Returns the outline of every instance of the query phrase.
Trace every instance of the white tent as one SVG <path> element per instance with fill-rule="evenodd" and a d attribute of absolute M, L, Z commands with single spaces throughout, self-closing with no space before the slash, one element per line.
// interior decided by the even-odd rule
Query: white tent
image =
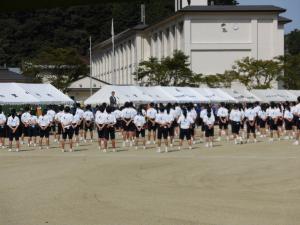
<path fill-rule="evenodd" d="M 194 88 L 194 90 L 198 92 L 204 96 L 209 99 L 210 102 L 238 102 L 235 99 L 228 94 L 221 90 L 222 89 L 216 88 Z"/>
<path fill-rule="evenodd" d="M 280 97 L 284 99 L 286 100 L 284 101 L 290 101 L 288 102 L 297 101 L 297 96 L 291 92 L 290 92 L 287 90 L 280 90 L 274 89 L 274 92 Z"/>
<path fill-rule="evenodd" d="M 261 99 L 260 99 L 256 96 L 247 90 L 245 89 L 238 89 L 222 88 L 221 90 L 225 92 L 235 99 L 236 101 L 241 102 L 252 102 L 261 101 Z"/>
<path fill-rule="evenodd" d="M 161 86 L 147 87 L 141 87 L 137 86 L 138 89 L 145 95 L 146 95 L 152 99 L 152 102 L 157 103 L 173 103 L 177 102 L 177 99 L 171 95 L 166 91 L 165 92 Z"/>
<path fill-rule="evenodd" d="M 39 100 L 23 89 L 15 83 L 0 83 L 0 104 L 5 105 L 13 105 L 32 104 L 39 104 Z"/>
<path fill-rule="evenodd" d="M 33 84 L 21 83 L 17 83 L 18 86 L 25 90 L 25 92 L 30 94 L 36 98 L 39 102 L 39 104 L 73 104 L 74 102 L 71 98 L 64 94 L 60 91 L 50 84 Z"/>
<path fill-rule="evenodd" d="M 277 93 L 276 90 L 272 89 L 262 89 L 264 90 L 258 89 L 254 89 L 250 91 L 256 96 L 262 100 L 260 101 L 267 102 L 282 102 L 286 101 L 286 99 Z"/>
<path fill-rule="evenodd" d="M 300 95 L 300 90 L 286 90 L 291 93 L 298 98 Z"/>
<path fill-rule="evenodd" d="M 109 103 L 109 99 L 112 91 L 115 91 L 116 95 L 115 95 L 118 104 L 123 104 L 126 102 L 130 101 L 136 103 L 143 103 L 152 102 L 153 99 L 138 89 L 137 87 L 133 86 L 118 86 L 109 85 L 105 86 L 87 99 L 84 103 L 85 104 L 92 104 L 92 105 L 104 103 Z"/>
<path fill-rule="evenodd" d="M 161 87 L 162 89 L 174 98 L 176 99 L 176 102 L 181 103 L 185 103 L 190 102 L 194 103 L 209 102 L 209 100 L 207 97 L 196 91 L 192 88 L 188 87 Z"/>

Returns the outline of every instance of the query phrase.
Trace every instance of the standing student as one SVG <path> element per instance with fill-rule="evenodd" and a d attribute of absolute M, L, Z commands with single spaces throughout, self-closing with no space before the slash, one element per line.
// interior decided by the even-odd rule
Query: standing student
<path fill-rule="evenodd" d="M 196 123 L 197 113 L 195 109 L 193 104 L 191 103 L 190 103 L 187 105 L 188 115 L 189 116 L 192 118 L 193 122 L 190 129 L 191 129 L 190 134 L 191 132 L 191 138 L 194 145 L 196 143 L 195 138 L 195 131 Z"/>
<path fill-rule="evenodd" d="M 297 111 L 296 102 L 292 102 L 291 105 L 291 107 L 290 108 L 293 115 L 293 135 L 295 138 L 297 131 L 297 126 L 298 118 Z"/>
<path fill-rule="evenodd" d="M 125 147 L 127 142 L 131 143 L 130 144 L 130 147 L 132 147 L 133 143 L 133 139 L 135 130 L 135 126 L 133 122 L 134 118 L 136 114 L 136 110 L 133 107 L 132 103 L 128 102 L 126 102 L 122 111 L 123 130 L 123 147 Z"/>
<path fill-rule="evenodd" d="M 175 112 L 174 110 L 175 120 L 174 119 L 175 123 L 175 132 L 174 137 L 175 135 L 178 136 L 179 134 L 179 130 L 180 132 L 179 125 L 177 122 L 182 113 L 182 110 L 178 103 L 176 103 L 174 104 L 174 108 Z"/>
<path fill-rule="evenodd" d="M 157 128 L 156 126 L 155 119 L 157 114 L 157 110 L 154 107 L 154 103 L 150 103 L 149 106 L 149 107 L 146 112 L 146 116 L 148 131 L 148 140 L 147 144 L 150 144 L 151 142 L 151 135 L 153 139 L 153 141 L 154 145 L 155 144 L 156 138 L 156 132 Z"/>
<path fill-rule="evenodd" d="M 15 138 L 16 144 L 16 151 L 18 152 L 20 148 L 20 145 L 19 140 L 20 134 L 18 131 L 18 129 L 20 125 L 20 121 L 19 117 L 17 117 L 15 108 L 11 110 L 11 116 L 8 118 L 7 123 L 8 128 L 9 146 L 9 150 L 7 151 L 12 151 L 12 143 Z"/>
<path fill-rule="evenodd" d="M 80 136 L 79 138 L 80 132 L 80 130 L 82 122 L 83 116 L 81 118 L 81 114 L 79 113 L 75 113 L 77 112 L 77 108 L 76 110 L 73 114 L 72 128 L 73 128 L 75 136 L 75 140 L 76 146 L 77 147 L 79 146 Z"/>
<path fill-rule="evenodd" d="M 55 122 L 57 129 L 57 139 L 54 140 L 54 142 L 60 142 L 61 134 L 62 136 L 62 131 L 61 118 L 64 114 L 64 106 L 62 105 L 60 106 L 59 107 L 59 111 L 55 116 Z"/>
<path fill-rule="evenodd" d="M 293 127 L 293 122 L 294 116 L 289 105 L 286 105 L 284 112 L 284 121 L 286 133 L 286 139 L 293 139 L 292 131 Z"/>
<path fill-rule="evenodd" d="M 49 136 L 51 128 L 51 124 L 52 118 L 49 117 L 47 111 L 48 110 L 43 110 L 42 115 L 38 117 L 38 124 L 40 132 L 39 147 L 41 151 L 43 144 L 43 140 L 45 137 L 46 143 L 46 148 L 49 149 Z"/>
<path fill-rule="evenodd" d="M 256 112 L 253 107 L 253 104 L 251 103 L 249 103 L 247 108 L 245 112 L 246 123 L 247 129 L 247 143 L 249 142 L 250 138 L 250 134 L 254 135 L 253 136 L 254 142 L 255 143 L 257 142 L 256 135 L 256 116 L 257 116 Z"/>
<path fill-rule="evenodd" d="M 179 134 L 179 138 L 180 140 L 178 149 L 180 150 L 183 144 L 183 140 L 185 139 L 188 141 L 189 149 L 192 149 L 192 143 L 191 139 L 190 128 L 193 122 L 192 118 L 188 116 L 186 108 L 184 108 L 183 107 L 182 112 L 181 116 L 178 118 L 178 122 L 177 120 L 180 129 Z"/>
<path fill-rule="evenodd" d="M 229 118 L 231 122 L 231 127 L 234 140 L 235 145 L 236 144 L 241 143 L 241 138 L 239 134 L 240 134 L 240 130 L 242 121 L 242 114 L 238 107 L 238 104 L 234 104 L 233 109 L 231 110 Z"/>
<path fill-rule="evenodd" d="M 170 141 L 170 147 L 173 147 L 173 144 L 175 132 L 175 123 L 174 125 L 175 117 L 175 113 L 174 109 L 172 112 L 172 105 L 170 104 L 168 104 L 166 108 L 166 116 L 168 128 L 168 137 Z"/>
<path fill-rule="evenodd" d="M 34 110 L 32 110 L 30 114 L 31 114 L 31 116 L 28 122 L 29 128 L 29 137 L 28 146 L 32 145 L 32 143 L 35 148 L 37 142 L 38 128 L 38 119 Z"/>
<path fill-rule="evenodd" d="M 120 109 L 119 108 L 115 108 L 113 112 L 114 116 L 115 114 L 116 120 L 117 121 L 115 126 L 116 130 L 122 132 L 122 113 Z"/>
<path fill-rule="evenodd" d="M 270 127 L 270 142 L 273 142 L 274 138 L 274 134 L 276 131 L 277 135 L 279 141 L 280 139 L 280 133 L 278 127 L 278 117 L 280 116 L 280 112 L 276 107 L 275 103 L 273 102 L 271 102 L 270 105 L 270 107 L 268 111 L 268 115 Z"/>
<path fill-rule="evenodd" d="M 266 105 L 263 104 L 261 107 L 261 109 L 258 113 L 258 123 L 261 135 L 262 138 L 266 138 L 266 126 L 267 118 Z"/>
<path fill-rule="evenodd" d="M 106 121 L 106 127 L 105 140 L 106 138 L 105 147 L 105 152 L 107 148 L 108 150 L 108 141 L 111 140 L 113 151 L 114 152 L 116 152 L 116 143 L 115 138 L 116 140 L 115 131 L 115 127 L 117 120 L 116 122 L 116 118 L 113 112 L 112 107 L 108 106 L 106 109 L 107 116 Z"/>
<path fill-rule="evenodd" d="M 297 99 L 298 103 L 295 107 L 295 113 L 297 117 L 296 125 L 297 127 L 296 137 L 296 141 L 292 144 L 297 145 L 299 145 L 300 128 L 300 95 Z"/>
<path fill-rule="evenodd" d="M 52 130 L 54 136 L 54 140 L 58 139 L 57 138 L 56 129 L 55 116 L 56 114 L 54 110 L 52 105 L 51 105 L 47 107 L 47 114 L 46 114 L 50 120 L 50 131 Z"/>
<path fill-rule="evenodd" d="M 83 115 L 84 123 L 84 141 L 87 142 L 87 134 L 88 130 L 90 134 L 90 142 L 94 141 L 93 140 L 93 136 L 94 120 L 94 115 L 92 111 L 91 110 L 91 105 L 87 105 L 86 108 L 86 110 Z"/>
<path fill-rule="evenodd" d="M 145 117 L 142 112 L 141 108 L 140 108 L 137 113 L 137 114 L 134 118 L 134 124 L 136 128 L 136 134 L 135 145 L 135 149 L 138 149 L 138 143 L 141 137 L 143 145 L 143 149 L 146 149 L 145 131 L 146 120 Z"/>
<path fill-rule="evenodd" d="M 2 106 L 0 106 L 0 147 L 4 148 L 5 147 L 5 143 L 6 129 L 6 117 L 2 110 Z"/>
<path fill-rule="evenodd" d="M 228 129 L 228 122 L 229 124 L 228 117 L 228 110 L 229 109 L 225 108 L 225 103 L 223 102 L 219 105 L 221 105 L 217 112 L 217 116 L 219 120 L 219 135 L 218 139 L 220 142 L 221 138 L 223 129 L 224 129 L 227 140 L 229 140 Z"/>
<path fill-rule="evenodd" d="M 157 141 L 158 147 L 157 152 L 160 153 L 161 153 L 161 142 L 162 138 L 164 139 L 165 147 L 165 152 L 168 152 L 168 120 L 167 115 L 163 106 L 161 105 L 159 109 L 159 111 L 157 115 L 156 116 L 155 122 L 156 122 L 158 128 L 157 133 Z"/>
<path fill-rule="evenodd" d="M 282 105 L 278 103 L 276 107 L 276 109 L 278 114 L 277 125 L 277 129 L 278 131 L 280 136 L 283 134 L 283 128 L 284 116 L 284 112 L 283 112 L 284 110 Z M 280 137 L 278 138 L 280 141 Z"/>
<path fill-rule="evenodd" d="M 100 151 L 102 147 L 103 148 L 103 152 L 106 152 L 106 148 L 107 144 L 106 145 L 107 139 L 106 140 L 107 124 L 107 118 L 108 116 L 106 110 L 105 112 L 105 108 L 103 105 L 99 106 L 97 112 L 95 116 L 95 123 L 97 128 L 98 138 L 98 147 Z"/>
<path fill-rule="evenodd" d="M 204 138 L 205 130 L 205 125 L 203 121 L 204 117 L 207 115 L 207 111 L 208 105 L 204 104 L 202 108 L 201 107 L 200 116 L 201 132 L 200 138 L 202 139 Z"/>
<path fill-rule="evenodd" d="M 72 140 L 74 132 L 72 125 L 73 119 L 74 119 L 72 114 L 70 113 L 70 109 L 67 105 L 64 110 L 64 114 L 62 115 L 60 120 L 62 128 L 62 140 L 61 144 L 62 148 L 62 152 L 65 152 L 65 143 L 68 138 L 70 149 L 69 151 L 72 152 L 73 150 L 73 144 Z"/>
<path fill-rule="evenodd" d="M 21 123 L 22 131 L 21 140 L 23 145 L 24 141 L 24 137 L 28 137 L 29 135 L 29 121 L 31 117 L 30 113 L 30 109 L 29 106 L 26 106 L 24 111 L 21 116 Z M 28 145 L 30 144 L 28 140 Z"/>
<path fill-rule="evenodd" d="M 84 117 L 84 111 L 81 107 L 80 103 L 76 103 L 76 113 L 75 111 L 76 118 L 77 118 L 81 119 L 79 121 L 78 128 L 79 126 L 79 133 L 80 137 L 77 134 L 77 138 L 79 137 L 79 140 L 82 141 L 83 139 L 83 132 L 84 124 L 84 120 L 83 115 Z"/>
<path fill-rule="evenodd" d="M 213 147 L 214 130 L 214 126 L 215 120 L 214 114 L 211 109 L 212 108 L 208 108 L 207 110 L 207 114 L 204 118 L 205 128 L 206 146 L 207 147 Z"/>

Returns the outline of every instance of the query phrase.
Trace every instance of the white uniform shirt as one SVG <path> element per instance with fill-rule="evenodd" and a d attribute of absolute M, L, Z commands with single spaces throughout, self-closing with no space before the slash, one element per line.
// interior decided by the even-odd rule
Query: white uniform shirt
<path fill-rule="evenodd" d="M 195 109 L 191 109 L 193 110 L 187 112 L 187 115 L 191 117 L 193 119 L 194 123 L 197 117 L 197 113 Z"/>
<path fill-rule="evenodd" d="M 30 126 L 34 126 L 38 123 L 38 119 L 37 116 L 33 115 L 32 115 L 29 120 L 28 122 Z"/>
<path fill-rule="evenodd" d="M 157 110 L 153 108 L 149 108 L 146 113 L 146 116 L 151 119 L 153 120 L 153 118 L 154 120 L 157 114 Z"/>
<path fill-rule="evenodd" d="M 78 116 L 80 120 L 83 119 L 84 113 L 84 111 L 82 109 L 78 108 L 77 107 L 75 114 L 76 115 Z"/>
<path fill-rule="evenodd" d="M 129 120 L 129 119 L 133 119 L 135 115 L 134 114 L 133 110 L 130 108 L 124 108 L 122 111 L 122 118 Z"/>
<path fill-rule="evenodd" d="M 241 122 L 242 118 L 242 114 L 240 110 L 236 109 L 232 109 L 230 113 L 229 119 L 232 121 L 237 122 Z"/>
<path fill-rule="evenodd" d="M 261 119 L 266 120 L 267 116 L 267 112 L 260 110 L 258 113 L 258 117 Z"/>
<path fill-rule="evenodd" d="M 300 103 L 296 105 L 295 108 L 295 112 L 296 114 L 294 115 L 300 116 Z"/>
<path fill-rule="evenodd" d="M 16 127 L 20 125 L 20 120 L 16 115 L 14 118 L 11 116 L 10 116 L 7 121 L 7 125 L 11 127 Z"/>
<path fill-rule="evenodd" d="M 107 124 L 107 120 L 108 114 L 105 112 L 103 112 L 103 113 L 99 111 L 100 112 L 96 114 L 95 122 L 99 125 Z"/>
<path fill-rule="evenodd" d="M 179 118 L 181 116 L 182 112 L 181 108 L 178 106 L 176 106 L 175 109 L 175 118 Z"/>
<path fill-rule="evenodd" d="M 80 121 L 82 117 L 81 118 L 80 114 L 76 114 L 76 112 L 74 116 L 73 115 L 73 119 L 72 123 L 73 125 L 77 125 Z"/>
<path fill-rule="evenodd" d="M 273 119 L 275 119 L 280 116 L 280 111 L 277 110 L 279 109 L 273 108 L 275 109 L 270 108 L 268 111 L 268 116 L 272 118 Z"/>
<path fill-rule="evenodd" d="M 210 117 L 207 116 L 207 115 L 203 118 L 203 122 L 207 125 L 209 126 L 214 125 L 215 121 L 215 118 L 212 112 Z"/>
<path fill-rule="evenodd" d="M 192 124 L 193 124 L 193 120 L 192 118 L 188 116 L 185 118 L 184 115 L 181 115 L 178 120 L 179 121 L 177 121 L 180 126 L 181 129 L 189 129 Z"/>
<path fill-rule="evenodd" d="M 288 110 L 285 110 L 284 114 L 284 118 L 287 119 L 293 119 L 293 117 L 294 117 L 292 112 Z"/>
<path fill-rule="evenodd" d="M 259 111 L 261 111 L 261 107 L 258 105 L 254 107 L 254 110 L 258 116 Z"/>
<path fill-rule="evenodd" d="M 6 120 L 6 117 L 3 112 L 1 113 L 0 114 L 0 126 L 5 124 Z"/>
<path fill-rule="evenodd" d="M 207 109 L 202 109 L 200 113 L 200 118 L 204 119 L 203 118 L 207 115 Z"/>
<path fill-rule="evenodd" d="M 109 124 L 115 124 L 116 122 L 116 118 L 114 114 L 112 113 L 108 114 L 107 115 L 106 123 Z"/>
<path fill-rule="evenodd" d="M 172 124 L 175 119 L 174 115 L 171 113 L 171 110 L 169 114 L 168 113 L 164 113 L 166 114 L 166 119 L 169 124 Z"/>
<path fill-rule="evenodd" d="M 134 118 L 134 123 L 136 127 L 143 127 L 145 125 L 146 121 L 144 116 L 140 115 L 136 115 Z"/>
<path fill-rule="evenodd" d="M 54 121 L 55 115 L 56 114 L 54 110 L 51 109 L 47 111 L 47 115 L 52 123 L 53 119 Z"/>
<path fill-rule="evenodd" d="M 122 112 L 119 110 L 115 110 L 113 113 L 118 121 L 120 119 L 122 118 Z"/>
<path fill-rule="evenodd" d="M 85 120 L 86 121 L 93 121 L 94 120 L 94 116 L 92 112 L 88 110 L 84 112 L 83 117 Z"/>
<path fill-rule="evenodd" d="M 160 112 L 156 115 L 155 122 L 159 124 L 159 125 L 163 124 L 168 123 L 168 117 L 166 113 L 162 113 Z"/>
<path fill-rule="evenodd" d="M 44 127 L 49 126 L 51 122 L 51 120 L 49 116 L 47 115 L 41 116 L 43 115 L 39 116 L 38 121 L 39 126 Z"/>
<path fill-rule="evenodd" d="M 71 125 L 74 118 L 72 114 L 70 113 L 64 113 L 61 117 L 61 118 L 60 120 L 63 127 L 66 128 L 70 127 L 70 125 Z"/>
<path fill-rule="evenodd" d="M 23 123 L 29 123 L 30 117 L 31 119 L 31 114 L 28 112 L 24 112 L 21 117 L 22 124 Z"/>
<path fill-rule="evenodd" d="M 254 109 L 253 108 L 250 108 L 246 109 L 245 113 L 245 117 L 250 121 L 254 121 L 256 116 L 256 113 Z"/>
<path fill-rule="evenodd" d="M 227 117 L 228 115 L 228 109 L 223 107 L 220 107 L 217 112 L 217 116 L 220 117 Z"/>
<path fill-rule="evenodd" d="M 293 115 L 297 115 L 297 107 L 296 106 L 292 106 L 291 109 L 291 113 L 292 111 Z"/>
<path fill-rule="evenodd" d="M 55 120 L 59 122 L 61 122 L 61 118 L 63 114 L 64 116 L 64 112 L 62 111 L 58 112 L 55 116 Z"/>

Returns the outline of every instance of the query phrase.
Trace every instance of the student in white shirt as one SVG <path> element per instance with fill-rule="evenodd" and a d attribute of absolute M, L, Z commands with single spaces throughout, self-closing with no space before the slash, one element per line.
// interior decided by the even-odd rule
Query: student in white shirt
<path fill-rule="evenodd" d="M 277 107 L 276 109 L 276 104 L 273 102 L 271 102 L 270 105 L 270 107 L 268 111 L 268 114 L 270 126 L 270 142 L 274 141 L 273 140 L 274 134 L 275 131 L 277 134 L 278 140 L 280 140 L 280 133 L 278 127 L 278 119 L 280 115 L 280 112 Z"/>
<path fill-rule="evenodd" d="M 50 120 L 50 129 L 49 133 L 52 130 L 54 137 L 54 139 L 57 139 L 56 134 L 56 127 L 55 118 L 56 112 L 54 110 L 52 105 L 51 105 L 47 107 L 47 114 L 46 114 Z"/>
<path fill-rule="evenodd" d="M 213 147 L 214 131 L 214 126 L 215 120 L 214 113 L 213 113 L 211 108 L 208 108 L 207 110 L 207 114 L 204 118 L 205 130 L 206 143 L 206 147 Z"/>
<path fill-rule="evenodd" d="M 165 147 L 165 152 L 168 152 L 168 120 L 166 112 L 165 114 L 165 109 L 162 104 L 159 109 L 159 111 L 156 117 L 155 121 L 157 125 L 157 142 L 158 148 L 157 152 L 160 153 L 161 151 L 161 142 L 162 138 L 164 139 Z"/>
<path fill-rule="evenodd" d="M 122 113 L 120 109 L 119 108 L 115 108 L 113 112 L 114 116 L 115 114 L 116 120 L 117 121 L 115 126 L 116 130 L 122 132 Z"/>
<path fill-rule="evenodd" d="M 155 122 L 156 114 L 157 116 L 157 111 L 154 107 L 154 103 L 150 103 L 149 106 L 149 107 L 146 112 L 146 116 L 148 131 L 148 143 L 146 144 L 150 144 L 151 142 L 151 136 L 152 136 L 154 144 L 155 144 L 156 138 L 156 133 L 157 127 Z"/>
<path fill-rule="evenodd" d="M 76 118 L 79 118 L 80 120 L 78 125 L 79 129 L 80 140 L 83 140 L 84 122 L 83 114 L 84 116 L 84 111 L 81 107 L 80 103 L 76 103 L 76 109 L 74 117 L 76 114 Z"/>
<path fill-rule="evenodd" d="M 175 117 L 174 121 L 175 129 L 175 134 L 173 135 L 177 136 L 179 135 L 180 127 L 179 129 L 179 124 L 177 122 L 182 113 L 182 110 L 178 103 L 175 103 L 174 106 L 174 117 Z"/>
<path fill-rule="evenodd" d="M 16 144 L 16 151 L 18 152 L 20 148 L 19 137 L 20 137 L 20 133 L 18 130 L 18 129 L 20 125 L 20 121 L 19 117 L 17 117 L 15 108 L 14 110 L 13 108 L 11 111 L 11 115 L 12 116 L 8 117 L 7 124 L 8 128 L 9 146 L 9 151 L 12 151 L 12 142 L 15 138 Z"/>
<path fill-rule="evenodd" d="M 107 141 L 106 137 L 107 127 L 107 118 L 108 116 L 106 111 L 105 110 L 105 106 L 103 105 L 99 105 L 98 108 L 97 112 L 95 116 L 95 123 L 97 128 L 98 138 L 98 147 L 100 151 L 102 147 L 103 149 L 103 151 L 106 152 Z"/>
<path fill-rule="evenodd" d="M 5 126 L 6 128 L 6 116 L 4 114 L 2 110 L 2 106 L 0 106 L 0 147 L 4 148 L 5 144 L 5 132 L 6 134 L 5 130 L 6 132 Z"/>
<path fill-rule="evenodd" d="M 293 133 L 292 135 L 293 125 L 293 119 L 294 117 L 292 111 L 291 113 L 291 109 L 289 105 L 287 105 L 285 106 L 284 115 L 284 121 L 286 133 L 286 138 L 284 139 L 293 139 Z"/>
<path fill-rule="evenodd" d="M 81 139 L 82 137 L 81 135 L 79 138 L 80 132 L 83 130 L 80 130 L 81 127 L 83 123 L 83 117 L 81 117 L 81 114 L 75 112 L 78 112 L 76 110 L 74 113 L 73 111 L 73 117 L 72 126 L 74 131 L 75 137 L 76 148 L 77 147 L 79 146 L 80 137 Z M 75 109 L 77 110 L 79 108 Z M 82 133 L 80 134 L 82 135 Z"/>
<path fill-rule="evenodd" d="M 194 123 L 196 123 L 197 113 L 195 109 L 193 104 L 192 103 L 188 103 L 190 104 L 187 104 L 188 116 L 192 118 L 193 122 L 190 129 L 191 137 L 193 144 L 195 144 L 195 128 L 196 124 Z"/>
<path fill-rule="evenodd" d="M 138 143 L 141 137 L 143 145 L 143 149 L 146 149 L 145 131 L 146 120 L 144 115 L 143 114 L 141 109 L 139 109 L 136 116 L 134 118 L 134 124 L 136 128 L 136 135 L 135 144 L 135 148 L 138 149 Z"/>
<path fill-rule="evenodd" d="M 170 147 L 173 147 L 173 143 L 175 132 L 175 122 L 174 124 L 175 119 L 174 110 L 172 113 L 172 105 L 170 104 L 168 104 L 166 108 L 166 116 L 168 123 L 168 136 L 170 140 Z"/>
<path fill-rule="evenodd" d="M 240 110 L 239 109 L 238 104 L 234 104 L 233 109 L 231 110 L 229 118 L 231 122 L 231 127 L 234 140 L 234 143 L 237 144 L 241 142 L 240 131 L 242 120 L 242 114 Z"/>
<path fill-rule="evenodd" d="M 87 134 L 88 130 L 90 134 L 90 139 L 91 143 L 93 140 L 93 136 L 94 120 L 94 115 L 92 111 L 91 110 L 91 105 L 87 105 L 86 108 L 86 110 L 83 115 L 84 123 L 84 140 L 86 143 L 87 139 Z"/>
<path fill-rule="evenodd" d="M 228 110 L 229 109 L 225 108 L 225 103 L 223 102 L 219 105 L 222 106 L 218 109 L 217 114 L 217 116 L 219 120 L 219 135 L 218 139 L 220 142 L 221 138 L 223 129 L 224 130 L 227 138 L 227 140 L 229 140 L 228 131 L 228 122 L 229 124 L 228 115 Z"/>
<path fill-rule="evenodd" d="M 57 112 L 54 118 L 55 119 L 55 123 L 57 127 L 57 133 L 55 133 L 55 137 L 53 138 L 55 138 L 54 142 L 58 142 L 56 141 L 60 142 L 61 137 L 62 133 L 62 129 L 61 120 L 62 115 L 64 115 L 64 106 L 62 105 L 60 106 L 59 107 L 59 112 Z"/>
<path fill-rule="evenodd" d="M 178 118 L 177 122 L 179 126 L 180 130 L 179 134 L 179 138 L 180 140 L 178 149 L 180 150 L 183 144 L 183 140 L 186 138 L 187 142 L 188 140 L 189 149 L 192 149 L 192 143 L 191 139 L 190 128 L 193 122 L 193 119 L 187 115 L 187 109 L 183 107 L 181 116 Z"/>
<path fill-rule="evenodd" d="M 62 147 L 62 152 L 65 152 L 65 141 L 68 139 L 70 147 L 70 150 L 68 151 L 72 152 L 73 150 L 73 144 L 72 140 L 74 132 L 72 125 L 73 119 L 74 119 L 72 114 L 70 113 L 70 109 L 67 105 L 64 110 L 64 114 L 61 116 L 60 120 L 62 128 L 62 143 L 61 141 Z"/>
<path fill-rule="evenodd" d="M 38 121 L 35 110 L 31 110 L 31 116 L 28 122 L 29 128 L 29 139 L 28 146 L 32 145 L 32 143 L 35 148 L 36 144 L 36 140 L 38 135 Z"/>
<path fill-rule="evenodd" d="M 24 137 L 29 137 L 29 121 L 31 117 L 30 113 L 30 109 L 29 106 L 26 106 L 24 111 L 21 116 L 21 127 L 19 128 L 22 128 L 22 132 L 21 139 L 23 145 L 24 142 Z M 29 141 L 28 142 L 29 144 Z"/>
<path fill-rule="evenodd" d="M 135 126 L 133 122 L 134 118 L 136 114 L 136 110 L 133 108 L 133 104 L 131 102 L 127 102 L 124 104 L 124 108 L 122 111 L 123 130 L 123 147 L 125 147 L 127 142 L 131 143 L 130 144 L 130 147 L 132 147 L 135 130 Z"/>
<path fill-rule="evenodd" d="M 296 141 L 292 144 L 297 145 L 299 145 L 300 128 L 300 95 L 297 99 L 298 103 L 295 107 L 295 114 L 297 119 L 296 124 L 297 128 L 296 137 Z"/>
<path fill-rule="evenodd" d="M 254 143 L 258 142 L 257 141 L 256 136 L 256 119 L 257 115 L 254 109 L 253 108 L 253 104 L 251 103 L 249 103 L 245 112 L 246 123 L 247 127 L 247 142 L 249 142 L 250 134 L 252 134 L 254 139 Z"/>
<path fill-rule="evenodd" d="M 260 111 L 258 111 L 258 125 L 260 130 L 261 136 L 262 137 L 266 138 L 266 125 L 268 117 L 267 114 L 266 110 L 266 106 L 264 103 L 261 107 Z"/>
<path fill-rule="evenodd" d="M 116 140 L 115 142 L 116 137 L 115 132 L 116 132 L 115 127 L 117 120 L 116 122 L 116 118 L 113 112 L 113 108 L 110 106 L 109 105 L 106 109 L 107 116 L 106 121 L 106 126 L 105 141 L 106 139 L 105 146 L 105 152 L 107 148 L 108 150 L 107 144 L 109 140 L 111 140 L 113 151 L 114 152 L 116 152 Z"/>
<path fill-rule="evenodd" d="M 43 142 L 43 138 L 47 139 L 46 140 L 46 145 L 48 150 L 49 148 L 49 135 L 51 128 L 51 120 L 52 120 L 48 115 L 47 110 L 43 110 L 42 115 L 38 117 L 38 124 L 40 132 L 39 146 L 41 150 L 42 148 Z"/>
<path fill-rule="evenodd" d="M 202 107 L 200 113 L 200 117 L 201 131 L 200 138 L 202 139 L 204 138 L 205 130 L 205 125 L 203 120 L 206 115 L 207 115 L 207 110 L 208 106 L 209 105 L 206 104 L 202 105 Z"/>

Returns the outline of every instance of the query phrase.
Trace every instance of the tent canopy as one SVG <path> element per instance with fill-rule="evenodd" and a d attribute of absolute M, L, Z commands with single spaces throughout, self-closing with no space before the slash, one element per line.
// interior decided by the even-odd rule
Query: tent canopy
<path fill-rule="evenodd" d="M 276 92 L 278 90 L 270 89 L 263 89 L 265 90 L 258 89 L 254 89 L 250 91 L 256 96 L 261 99 L 262 102 L 283 102 L 287 100 Z"/>
<path fill-rule="evenodd" d="M 238 89 L 222 88 L 221 90 L 225 92 L 234 98 L 236 101 L 241 102 L 258 102 L 262 100 L 247 90 L 245 89 Z"/>
<path fill-rule="evenodd" d="M 0 83 L 0 104 L 7 105 L 12 105 L 33 104 L 37 105 L 42 104 L 72 104 L 73 100 L 50 84 L 38 84 L 16 83 Z"/>
<path fill-rule="evenodd" d="M 138 89 L 145 95 L 146 95 L 152 99 L 152 102 L 157 103 L 173 103 L 177 102 L 177 99 L 168 93 L 169 92 L 164 91 L 162 87 L 161 86 L 147 87 L 141 87 L 137 86 Z"/>
<path fill-rule="evenodd" d="M 204 96 L 209 99 L 209 102 L 236 102 L 236 100 L 231 96 L 225 92 L 218 88 L 194 88 L 194 90 L 198 92 Z"/>

